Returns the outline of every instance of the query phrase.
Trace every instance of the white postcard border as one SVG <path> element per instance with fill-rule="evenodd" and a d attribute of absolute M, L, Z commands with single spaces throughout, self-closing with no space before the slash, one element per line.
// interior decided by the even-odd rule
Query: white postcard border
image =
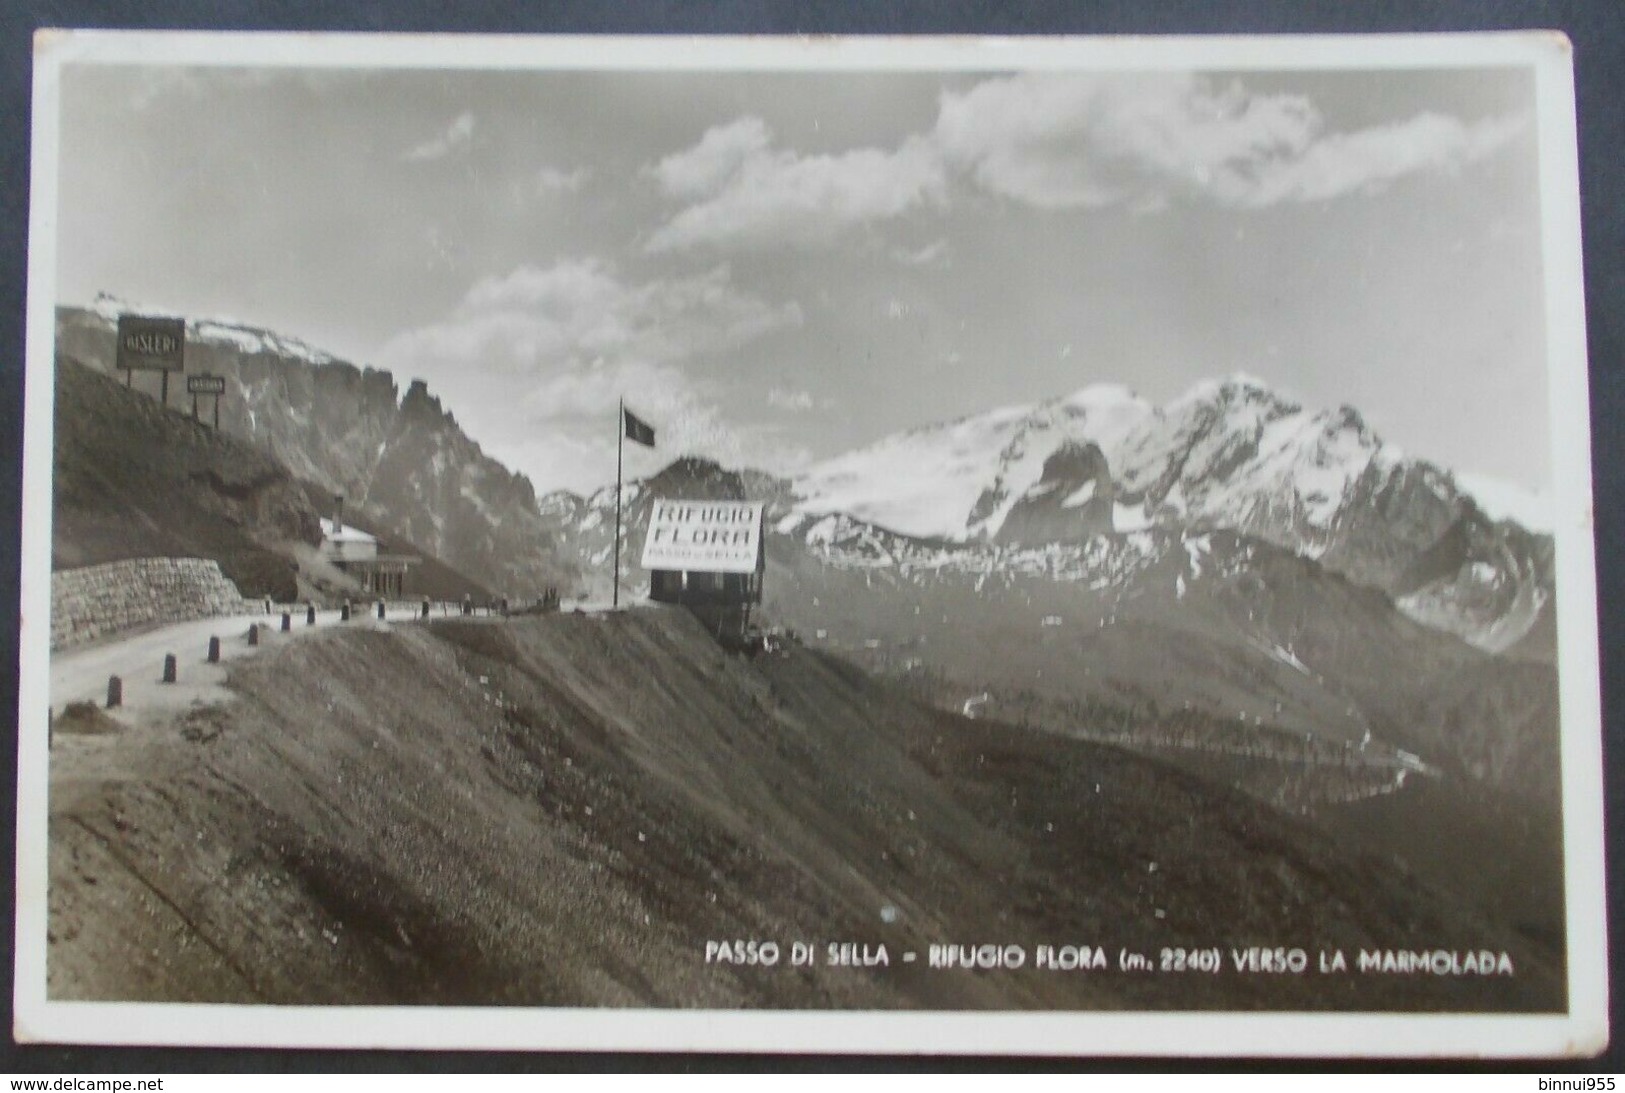
<path fill-rule="evenodd" d="M 678 1050 L 1071 1055 L 1498 1057 L 1593 1054 L 1607 1045 L 1607 976 L 1598 645 L 1587 376 L 1571 45 L 1554 32 L 1357 36 L 1009 39 L 558 37 L 74 31 L 46 30 L 35 41 L 19 646 L 17 892 L 14 1034 L 22 1042 L 429 1049 Z M 1308 70 L 1528 66 L 1535 72 L 1556 493 L 1556 574 L 1562 734 L 1569 1012 L 1558 1016 L 1239 1013 L 940 1013 L 199 1005 L 53 1002 L 46 998 L 47 747 L 55 250 L 61 72 L 69 64 L 737 71 L 1108 69 Z"/>

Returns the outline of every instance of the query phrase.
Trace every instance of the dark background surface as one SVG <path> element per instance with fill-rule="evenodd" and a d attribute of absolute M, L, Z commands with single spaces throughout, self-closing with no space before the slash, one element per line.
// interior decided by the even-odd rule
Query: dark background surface
<path fill-rule="evenodd" d="M 875 4 L 862 0 L 740 0 L 711 4 L 670 0 L 586 0 L 519 7 L 510 0 L 479 0 L 448 9 L 436 0 L 340 0 L 326 4 L 257 0 L 157 0 L 153 3 L 11 0 L 0 12 L 0 371 L 0 600 L 14 608 L 18 587 L 32 32 L 43 26 L 170 29 L 629 34 L 1089 34 L 1348 33 L 1531 29 L 1562 29 L 1574 43 L 1578 102 L 1605 735 L 1607 812 L 1612 830 L 1625 816 L 1625 718 L 1625 565 L 1625 444 L 1618 418 L 1625 409 L 1625 87 L 1625 5 L 1613 0 L 1534 2 L 1479 0 L 1349 3 L 1345 0 L 1132 0 L 1019 3 L 984 0 Z M 5 1013 L 0 1071 L 56 1074 L 228 1071 L 299 1072 L 586 1070 L 925 1069 L 1192 1069 L 1180 1061 L 953 1059 L 927 1060 L 801 1057 L 404 1053 L 18 1047 L 10 1042 L 12 899 L 6 895 L 0 978 Z M 1610 952 L 1613 1045 L 1599 1060 L 1522 1067 L 1537 1072 L 1625 1070 L 1619 963 Z M 8 626 L 0 636 L 0 708 L 16 710 L 17 630 Z M 1625 869 L 1617 836 L 1608 845 L 1610 934 L 1625 903 Z M 0 847 L 0 877 L 14 877 L 14 811 L 8 801 Z M 1310 1063 L 1255 1061 L 1205 1062 L 1202 1071 L 1302 1069 Z M 0 782 L 15 787 L 15 739 L 0 742 Z M 1460 1060 L 1440 1065 L 1380 1064 L 1375 1069 L 1472 1069 Z"/>

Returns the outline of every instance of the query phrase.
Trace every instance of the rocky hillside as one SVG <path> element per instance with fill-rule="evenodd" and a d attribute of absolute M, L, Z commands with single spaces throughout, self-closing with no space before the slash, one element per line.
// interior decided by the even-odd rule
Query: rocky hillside
<path fill-rule="evenodd" d="M 154 399 L 70 358 L 58 357 L 55 377 L 53 569 L 64 569 L 149 556 L 213 558 L 245 596 L 318 600 L 351 594 L 357 587 L 320 560 L 316 549 L 321 537 L 317 516 L 328 511 L 332 496 L 324 487 L 297 476 L 262 449 L 195 422 L 175 408 L 165 411 Z M 454 600 L 467 594 L 486 599 L 492 590 L 448 566 L 415 543 L 391 534 L 385 544 L 397 552 L 417 556 L 410 579 L 411 594 Z M 369 520 L 365 531 L 383 530 Z"/>
<path fill-rule="evenodd" d="M 567 583 L 573 574 L 559 562 L 539 518 L 531 482 L 488 457 L 421 382 L 411 384 L 403 396 L 392 374 L 339 361 L 292 338 L 241 325 L 202 321 L 188 323 L 187 370 L 225 376 L 228 385 L 220 406 L 222 431 L 267 452 L 298 476 L 319 484 L 328 495 L 342 494 L 348 516 L 393 538 L 412 543 L 492 589 L 517 598 L 536 596 L 544 587 Z M 113 367 L 117 301 L 101 300 L 95 308 L 58 308 L 58 350 L 108 372 Z"/>
<path fill-rule="evenodd" d="M 245 595 L 292 599 L 296 593 L 296 546 L 314 546 L 320 539 L 316 492 L 260 450 L 208 429 L 70 358 L 58 356 L 55 379 L 53 569 L 64 569 L 142 557 L 175 556 L 212 558 Z"/>
<path fill-rule="evenodd" d="M 1251 798 L 1122 749 L 929 710 L 830 655 L 800 648 L 752 661 L 725 655 L 683 611 L 645 608 L 612 615 L 463 620 L 315 633 L 231 666 L 232 701 L 168 712 L 131 708 L 58 723 L 51 775 L 48 990 L 52 999 L 888 1009 L 1553 1010 L 1564 1003 L 1560 951 L 1526 939 L 1391 859 L 1354 852 Z M 1234 970 L 1228 949 L 1300 944 L 1328 950 L 1482 950 L 1509 955 L 1513 975 L 1251 974 Z M 1118 952 L 1218 946 L 1227 954 L 1217 974 L 1161 975 L 1117 969 Z M 1022 945 L 1030 956 L 1022 969 L 932 969 L 928 945 Z M 1031 955 L 1038 945 L 1085 945 L 1111 953 L 1111 965 L 1068 975 L 1038 969 Z M 775 967 L 707 960 L 709 941 L 776 940 L 786 951 Z M 885 946 L 886 965 L 842 966 L 829 960 L 830 944 L 875 954 Z M 817 962 L 790 967 L 789 942 L 815 942 Z"/>

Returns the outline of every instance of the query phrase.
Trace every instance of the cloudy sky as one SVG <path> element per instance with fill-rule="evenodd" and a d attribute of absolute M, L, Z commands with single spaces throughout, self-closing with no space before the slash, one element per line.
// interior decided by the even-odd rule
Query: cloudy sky
<path fill-rule="evenodd" d="M 1244 370 L 1316 407 L 1354 404 L 1386 439 L 1457 470 L 1550 490 L 1532 82 L 1525 71 L 893 74 L 216 70 L 80 64 L 63 73 L 58 299 L 83 304 L 100 292 L 193 315 L 240 318 L 430 386 L 477 441 L 545 489 L 612 482 L 618 396 L 660 429 L 661 451 L 630 453 L 635 474 L 688 449 L 785 472 L 895 431 L 1111 380 L 1162 403 L 1201 378 Z"/>

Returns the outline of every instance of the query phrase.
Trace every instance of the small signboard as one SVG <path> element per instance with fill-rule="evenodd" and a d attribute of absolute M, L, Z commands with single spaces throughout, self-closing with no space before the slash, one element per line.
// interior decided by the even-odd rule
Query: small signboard
<path fill-rule="evenodd" d="M 204 373 L 187 376 L 187 393 L 197 395 L 220 395 L 224 393 L 226 388 L 226 377 Z"/>
<path fill-rule="evenodd" d="M 185 323 L 184 319 L 123 315 L 118 320 L 116 368 L 133 372 L 137 370 L 171 372 L 184 372 Z"/>
<path fill-rule="evenodd" d="M 656 499 L 653 505 L 641 563 L 644 569 L 705 572 L 752 573 L 757 569 L 762 544 L 763 502 Z"/>

